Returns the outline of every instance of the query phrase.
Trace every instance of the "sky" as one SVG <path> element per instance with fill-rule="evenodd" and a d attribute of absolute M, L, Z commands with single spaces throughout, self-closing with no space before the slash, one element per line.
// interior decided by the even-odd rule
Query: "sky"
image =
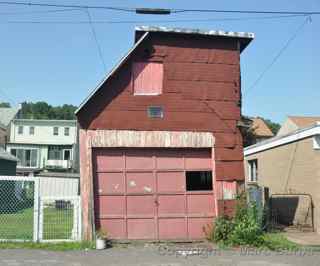
<path fill-rule="evenodd" d="M 199 13 L 181 13 L 167 16 L 137 15 L 133 13 L 101 10 L 89 10 L 93 21 L 132 21 L 128 23 L 117 23 L 113 24 L 101 23 L 93 24 L 100 45 L 105 67 L 100 57 L 90 24 L 86 23 L 67 24 L 63 22 L 88 22 L 88 14 L 83 10 L 74 10 L 61 12 L 39 13 L 44 11 L 62 9 L 58 8 L 0 5 L 0 101 L 8 101 L 15 104 L 25 101 L 45 101 L 53 105 L 68 104 L 79 105 L 85 98 L 130 48 L 133 44 L 134 29 L 135 25 L 149 25 L 247 32 L 254 32 L 255 38 L 241 55 L 241 66 L 243 101 L 242 113 L 251 116 L 261 116 L 280 123 L 289 115 L 299 115 L 320 116 L 320 49 L 320 15 L 315 15 L 301 29 L 306 17 L 292 17 L 256 20 L 257 16 L 270 16 L 262 15 Z M 103 5 L 123 7 L 149 7 L 187 9 L 261 10 L 292 11 L 320 11 L 320 0 L 280 0 L 258 1 L 254 0 L 238 1 L 227 0 L 221 1 L 179 1 L 137 1 L 75 0 L 61 1 L 45 0 L 37 1 L 33 2 L 61 4 L 92 5 Z M 272 62 L 291 37 L 296 33 L 298 28 L 301 28 L 289 45 L 253 88 L 246 92 Z M 241 18 L 244 20 L 230 20 L 230 18 Z M 195 20 L 179 22 L 175 20 Z M 166 20 L 171 22 L 161 22 Z"/>

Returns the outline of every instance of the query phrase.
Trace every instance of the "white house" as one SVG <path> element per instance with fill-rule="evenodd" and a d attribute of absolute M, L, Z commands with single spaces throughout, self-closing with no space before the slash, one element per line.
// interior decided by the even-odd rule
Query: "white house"
<path fill-rule="evenodd" d="M 17 167 L 17 172 L 24 174 L 32 172 L 36 173 L 44 170 L 67 171 L 75 170 L 78 168 L 77 127 L 77 122 L 74 120 L 44 120 L 22 119 L 15 119 L 11 121 L 9 141 L 7 144 L 7 149 L 12 155 L 16 156 L 19 160 Z"/>

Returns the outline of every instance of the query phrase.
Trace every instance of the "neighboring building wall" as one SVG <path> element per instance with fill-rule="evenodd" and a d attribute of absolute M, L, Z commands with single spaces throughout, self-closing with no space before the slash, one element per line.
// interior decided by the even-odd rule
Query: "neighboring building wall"
<path fill-rule="evenodd" d="M 4 147 L 6 143 L 6 129 L 5 129 L 0 126 L 0 148 L 1 146 Z"/>
<path fill-rule="evenodd" d="M 54 144 L 59 145 L 76 143 L 77 133 L 76 121 L 72 121 L 44 120 L 21 120 L 17 119 L 12 121 L 10 129 L 10 143 L 37 144 Z M 59 128 L 58 135 L 53 135 L 53 130 L 54 126 Z M 64 131 L 65 126 L 69 128 L 69 136 L 65 136 Z M 19 126 L 23 126 L 23 134 L 18 134 Z M 34 127 L 34 134 L 29 134 L 30 127 Z"/>
<path fill-rule="evenodd" d="M 299 141 L 250 155 L 245 158 L 246 163 L 245 167 L 246 173 L 246 177 L 248 177 L 248 161 L 254 159 L 258 159 L 258 184 L 264 186 L 269 187 L 270 191 L 270 195 L 277 193 L 304 193 L 311 194 L 314 205 L 314 215 L 315 229 L 320 232 L 320 167 L 320 151 L 313 148 L 313 138 L 308 138 Z"/>
<path fill-rule="evenodd" d="M 15 176 L 16 174 L 16 168 L 17 162 L 15 161 L 0 159 L 0 176 L 3 175 Z"/>
<path fill-rule="evenodd" d="M 278 136 L 283 135 L 289 134 L 290 133 L 298 129 L 299 129 L 297 125 L 292 121 L 291 121 L 290 117 L 289 119 L 288 117 L 282 125 L 277 134 Z"/>

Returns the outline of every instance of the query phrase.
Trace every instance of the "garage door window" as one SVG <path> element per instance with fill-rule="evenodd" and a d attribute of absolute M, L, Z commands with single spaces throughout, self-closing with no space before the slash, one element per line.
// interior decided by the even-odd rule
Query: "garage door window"
<path fill-rule="evenodd" d="M 205 191 L 212 190 L 212 172 L 210 171 L 187 171 L 186 173 L 186 177 L 187 191 Z"/>

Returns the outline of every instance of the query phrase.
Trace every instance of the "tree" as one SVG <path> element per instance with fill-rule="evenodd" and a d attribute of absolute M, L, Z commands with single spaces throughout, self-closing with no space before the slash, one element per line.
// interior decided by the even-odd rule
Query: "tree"
<path fill-rule="evenodd" d="M 11 106 L 12 105 L 8 102 L 0 102 L 0 108 L 10 108 Z"/>
<path fill-rule="evenodd" d="M 272 121 L 268 119 L 262 118 L 267 125 L 273 133 L 275 135 L 277 134 L 281 126 L 280 124 L 273 122 Z"/>
<path fill-rule="evenodd" d="M 76 106 L 65 104 L 61 106 L 52 106 L 47 103 L 43 101 L 34 103 L 30 102 L 26 102 L 22 103 L 21 115 L 23 119 L 44 119 L 55 120 L 53 119 L 62 120 L 71 120 L 76 119 L 74 113 L 77 108 Z"/>

